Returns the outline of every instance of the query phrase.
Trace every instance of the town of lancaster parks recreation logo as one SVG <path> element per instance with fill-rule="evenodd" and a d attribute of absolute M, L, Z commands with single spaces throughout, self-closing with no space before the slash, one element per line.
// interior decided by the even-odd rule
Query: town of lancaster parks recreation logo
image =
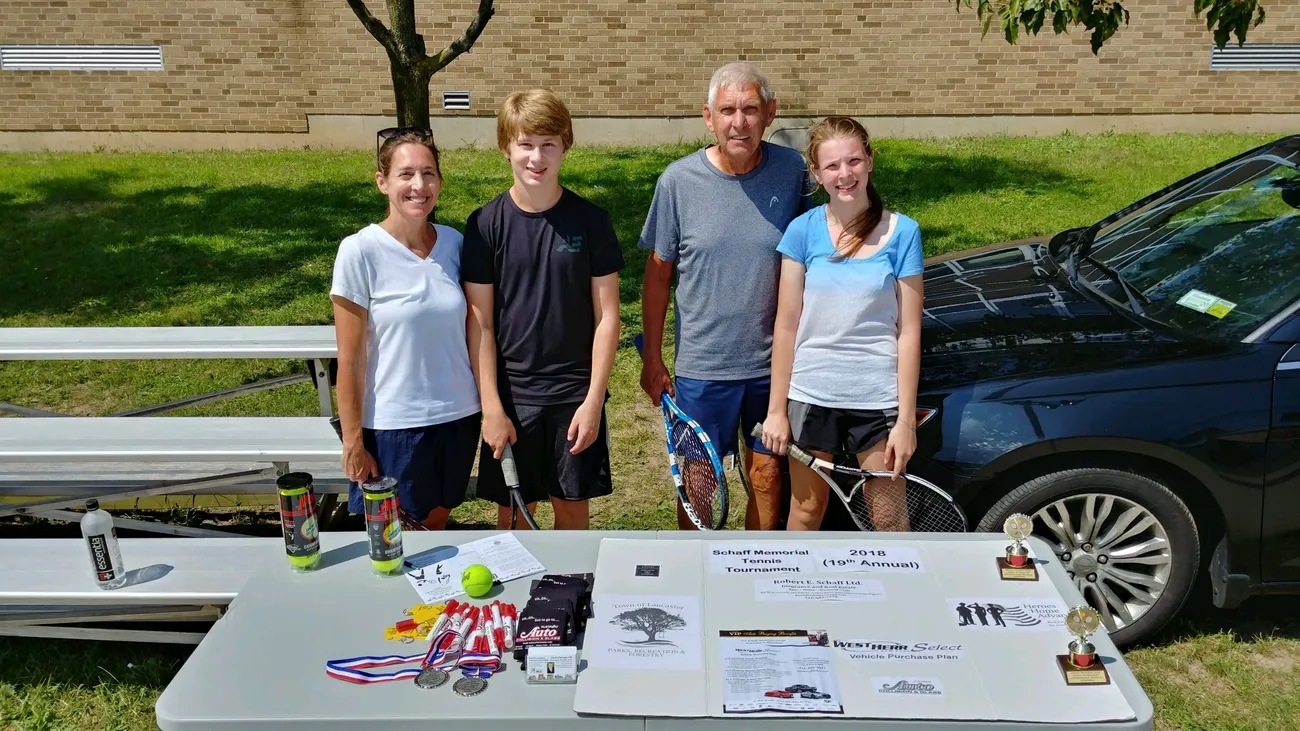
<path fill-rule="evenodd" d="M 899 678 L 885 677 L 874 677 L 871 682 L 878 694 L 887 695 L 902 695 L 943 696 L 943 689 L 938 679 Z"/>
<path fill-rule="evenodd" d="M 657 648 L 667 651 L 680 651 L 680 646 L 672 637 L 679 631 L 687 628 L 687 623 L 680 613 L 675 613 L 658 606 L 645 606 L 620 612 L 609 621 L 624 631 L 624 636 L 617 642 L 620 647 L 638 649 Z"/>
<path fill-rule="evenodd" d="M 955 627 L 969 629 L 1048 630 L 1064 627 L 1065 608 L 1057 602 L 1049 600 L 1019 599 L 975 599 L 953 600 L 949 599 L 949 606 L 955 614 Z"/>
<path fill-rule="evenodd" d="M 890 641 L 864 640 L 834 640 L 832 645 L 851 661 L 951 661 L 963 659 L 964 645 L 958 643 L 920 642 L 907 643 Z"/>

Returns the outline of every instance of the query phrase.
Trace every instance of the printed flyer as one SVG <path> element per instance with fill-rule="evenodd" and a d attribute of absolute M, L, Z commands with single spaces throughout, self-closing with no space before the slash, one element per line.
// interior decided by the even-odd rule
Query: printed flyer
<path fill-rule="evenodd" d="M 725 630 L 720 632 L 720 646 L 724 714 L 771 712 L 802 714 L 843 714 L 843 706 L 834 670 L 832 651 L 827 633 L 822 630 Z"/>
<path fill-rule="evenodd" d="M 599 667 L 646 670 L 699 670 L 703 665 L 700 645 L 702 626 L 698 597 L 689 596 L 605 595 L 601 598 L 597 616 L 588 623 L 584 651 L 589 667 Z"/>

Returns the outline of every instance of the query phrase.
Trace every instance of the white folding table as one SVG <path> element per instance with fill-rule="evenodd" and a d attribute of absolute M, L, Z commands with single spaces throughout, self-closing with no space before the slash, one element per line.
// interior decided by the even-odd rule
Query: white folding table
<path fill-rule="evenodd" d="M 1117 659 L 1106 666 L 1137 716 L 1131 721 L 1111 723 L 1003 723 L 875 719 L 743 718 L 739 719 L 580 715 L 574 712 L 575 685 L 527 685 L 517 662 L 493 676 L 481 696 L 460 697 L 451 692 L 451 683 L 433 690 L 419 689 L 409 680 L 359 686 L 326 676 L 325 661 L 367 655 L 422 653 L 426 644 L 403 645 L 383 640 L 383 628 L 401 618 L 401 610 L 419 601 L 405 577 L 375 577 L 367 559 L 365 534 L 354 533 L 324 555 L 319 571 L 297 575 L 280 556 L 268 561 L 249 579 L 228 612 L 212 628 L 155 704 L 157 724 L 165 731 L 222 731 L 234 726 L 251 731 L 318 731 L 342 729 L 474 731 L 515 727 L 532 731 L 574 731 L 581 729 L 691 731 L 710 729 L 808 730 L 817 728 L 880 731 L 1141 731 L 1152 728 L 1153 706 L 1107 636 L 1094 637 L 1100 655 Z M 884 534 L 840 533 L 680 532 L 518 531 L 516 537 L 552 573 L 593 572 L 602 538 L 816 541 L 830 539 L 874 540 Z M 408 554 L 442 545 L 456 545 L 499 533 L 495 531 L 405 533 L 403 540 Z M 1040 566 L 1068 604 L 1083 602 L 1051 551 L 1040 540 L 1035 551 L 1046 559 Z M 495 598 L 522 607 L 528 597 L 529 577 L 497 586 L 480 604 Z M 894 534 L 925 541 L 988 541 L 989 535 Z M 1069 638 L 1061 634 L 1062 649 Z"/>

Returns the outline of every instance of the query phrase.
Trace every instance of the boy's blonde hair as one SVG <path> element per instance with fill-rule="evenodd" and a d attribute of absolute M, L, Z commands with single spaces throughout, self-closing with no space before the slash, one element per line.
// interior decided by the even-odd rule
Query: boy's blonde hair
<path fill-rule="evenodd" d="M 560 136 L 565 152 L 572 146 L 574 138 L 570 113 L 558 96 L 545 88 L 512 93 L 504 102 L 497 115 L 497 137 L 499 149 L 505 153 L 510 142 L 516 140 L 520 134 Z"/>

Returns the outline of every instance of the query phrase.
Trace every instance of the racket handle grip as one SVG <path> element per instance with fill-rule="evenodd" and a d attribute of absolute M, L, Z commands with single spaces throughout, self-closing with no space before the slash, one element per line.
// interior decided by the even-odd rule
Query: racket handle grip
<path fill-rule="evenodd" d="M 811 466 L 814 460 L 814 458 L 799 447 L 792 443 L 788 443 L 786 449 L 787 455 L 806 465 Z M 757 438 L 761 438 L 763 434 L 763 425 L 760 423 L 755 425 L 751 431 L 751 436 Z"/>
<path fill-rule="evenodd" d="M 501 466 L 505 484 L 510 487 L 519 486 L 519 482 L 516 464 L 510 443 L 505 443 L 501 459 Z"/>

